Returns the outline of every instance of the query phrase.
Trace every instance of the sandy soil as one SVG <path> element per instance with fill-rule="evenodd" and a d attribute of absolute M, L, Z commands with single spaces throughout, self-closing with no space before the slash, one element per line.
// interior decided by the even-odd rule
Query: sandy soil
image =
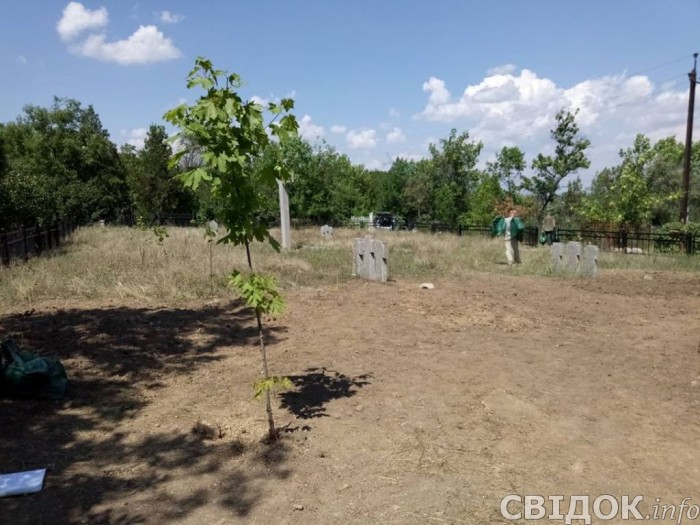
<path fill-rule="evenodd" d="M 275 398 L 276 422 L 285 429 L 278 444 L 265 444 L 266 423 L 263 404 L 252 399 L 252 385 L 261 371 L 251 313 L 235 303 L 216 301 L 177 308 L 154 308 L 133 304 L 101 303 L 45 304 L 32 313 L 6 312 L 0 316 L 0 336 L 15 336 L 22 347 L 61 357 L 72 381 L 69 396 L 64 402 L 0 399 L 0 454 L 3 472 L 42 467 L 49 468 L 44 488 L 39 494 L 0 500 L 0 522 L 16 524 L 161 524 L 294 523 L 349 524 L 504 523 L 498 504 L 506 494 L 645 495 L 644 512 L 657 496 L 665 503 L 676 503 L 687 496 L 700 503 L 700 278 L 688 274 L 609 272 L 595 280 L 560 280 L 483 274 L 462 282 L 435 281 L 435 290 L 420 290 L 417 282 L 392 282 L 386 285 L 357 281 L 335 287 L 290 292 L 288 312 L 269 323 L 270 367 L 275 374 L 291 375 L 296 388 Z M 191 432 L 199 418 L 221 426 L 223 437 L 211 441 Z"/>

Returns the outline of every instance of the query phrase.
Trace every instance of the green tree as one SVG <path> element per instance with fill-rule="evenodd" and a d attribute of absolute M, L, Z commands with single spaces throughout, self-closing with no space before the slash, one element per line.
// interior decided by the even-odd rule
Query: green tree
<path fill-rule="evenodd" d="M 405 185 L 402 196 L 405 204 L 406 218 L 410 221 L 418 220 L 417 221 L 430 219 L 432 211 L 433 191 L 433 184 L 432 186 L 434 166 L 432 161 L 428 159 L 422 159 L 416 163 L 412 172 Z"/>
<path fill-rule="evenodd" d="M 416 168 L 416 163 L 402 158 L 397 158 L 393 162 L 389 170 L 385 172 L 375 172 L 374 177 L 376 184 L 376 211 L 386 211 L 395 213 L 405 217 L 408 211 L 404 198 L 404 192 L 409 179 L 414 176 Z"/>
<path fill-rule="evenodd" d="M 573 181 L 569 181 L 566 190 L 552 207 L 553 213 L 557 220 L 557 226 L 560 228 L 571 228 L 573 229 L 580 228 L 585 220 L 584 209 L 584 202 L 586 194 L 580 177 L 576 177 Z"/>
<path fill-rule="evenodd" d="M 563 180 L 580 169 L 584 169 L 590 167 L 590 162 L 584 153 L 590 145 L 590 141 L 580 135 L 579 129 L 574 118 L 579 111 L 572 113 L 563 109 L 557 113 L 555 117 L 557 124 L 550 134 L 555 143 L 555 156 L 549 156 L 540 154 L 532 161 L 532 168 L 537 172 L 532 177 L 523 177 L 523 187 L 534 195 L 538 203 L 537 216 L 539 222 L 544 216 L 547 208 L 554 200 Z"/>
<path fill-rule="evenodd" d="M 283 145 L 297 137 L 298 127 L 296 119 L 290 112 L 295 104 L 292 99 L 284 99 L 278 104 L 270 103 L 267 109 L 274 117 L 270 123 L 264 124 L 263 107 L 253 102 L 244 102 L 236 91 L 241 85 L 241 77 L 214 68 L 211 61 L 198 56 L 194 68 L 188 76 L 187 88 L 199 87 L 205 91 L 193 106 L 181 105 L 166 113 L 165 119 L 193 138 L 201 148 L 202 166 L 181 173 L 181 179 L 186 186 L 196 189 L 203 182 L 220 198 L 223 205 L 218 218 L 226 228 L 226 235 L 219 241 L 245 246 L 249 272 L 247 277 L 235 270 L 231 276 L 230 283 L 253 309 L 257 322 L 264 376 L 256 385 L 256 396 L 265 396 L 270 439 L 275 440 L 277 436 L 271 405 L 270 392 L 273 387 L 290 385 L 288 379 L 269 376 L 262 319 L 262 315 L 280 312 L 284 303 L 276 287 L 274 278 L 254 274 L 249 244 L 254 241 L 267 241 L 278 250 L 279 245 L 270 234 L 266 223 L 260 220 L 259 212 L 264 203 L 264 189 L 277 187 L 277 181 L 289 181 L 291 174 L 281 154 L 264 166 L 260 166 L 257 162 L 269 147 L 273 137 Z M 182 150 L 173 157 L 171 165 L 176 167 L 187 152 Z"/>
<path fill-rule="evenodd" d="M 10 202 L 7 206 L 11 214 L 4 222 L 12 222 L 16 224 L 43 223 L 67 216 L 81 222 L 118 218 L 127 206 L 128 200 L 123 170 L 116 147 L 109 139 L 109 135 L 103 127 L 97 114 L 91 105 L 84 109 L 76 100 L 55 98 L 52 107 L 26 106 L 21 116 L 4 127 L 3 133 L 7 162 L 6 176 L 3 182 L 5 193 Z"/>
<path fill-rule="evenodd" d="M 433 166 L 432 173 L 433 218 L 449 224 L 456 224 L 462 214 L 469 210 L 469 200 L 479 180 L 479 173 L 476 167 L 477 161 L 483 147 L 483 143 L 470 141 L 468 132 L 457 134 L 457 129 L 452 129 L 448 137 L 440 140 L 438 145 L 430 144 L 429 149 Z"/>
<path fill-rule="evenodd" d="M 665 199 L 653 205 L 651 221 L 653 224 L 660 225 L 678 220 L 682 187 L 682 169 L 685 146 L 673 137 L 669 137 L 658 141 L 652 148 L 654 154 L 647 167 L 647 173 L 649 188 L 654 195 L 678 195 L 678 200 L 670 199 Z M 700 172 L 697 162 L 700 161 L 700 142 L 693 145 L 691 161 L 691 183 L 690 206 L 691 211 L 699 205 L 698 197 L 700 193 L 697 184 L 700 180 L 697 176 Z"/>
<path fill-rule="evenodd" d="M 173 174 L 169 167 L 169 162 L 172 155 L 172 150 L 164 127 L 159 125 L 150 125 L 143 148 L 134 158 L 135 150 L 128 148 L 122 148 L 122 154 L 123 158 L 130 168 L 128 175 L 128 183 L 135 208 L 138 215 L 148 222 L 155 221 L 160 224 L 160 213 L 172 211 L 175 207 L 176 201 L 176 190 L 180 185 L 173 178 Z"/>
<path fill-rule="evenodd" d="M 462 218 L 460 222 L 466 225 L 489 225 L 494 217 L 497 203 L 501 201 L 504 195 L 498 176 L 488 172 L 480 173 L 480 179 L 477 187 L 471 199 L 472 203 L 467 213 Z"/>
<path fill-rule="evenodd" d="M 491 175 L 495 176 L 505 189 L 507 195 L 513 203 L 517 203 L 519 200 L 520 179 L 522 178 L 522 173 L 526 167 L 525 158 L 524 153 L 516 146 L 512 147 L 504 146 L 498 153 L 495 161 L 487 163 L 487 170 Z"/>
<path fill-rule="evenodd" d="M 586 201 L 586 213 L 592 220 L 620 224 L 641 225 L 651 223 L 656 210 L 662 209 L 666 204 L 677 201 L 677 192 L 673 191 L 673 183 L 661 184 L 665 177 L 659 173 L 660 163 L 666 163 L 665 155 L 673 155 L 664 149 L 668 144 L 663 145 L 658 148 L 652 147 L 650 139 L 638 133 L 632 147 L 619 152 L 622 162 L 615 170 L 605 170 L 595 177 L 590 196 Z"/>

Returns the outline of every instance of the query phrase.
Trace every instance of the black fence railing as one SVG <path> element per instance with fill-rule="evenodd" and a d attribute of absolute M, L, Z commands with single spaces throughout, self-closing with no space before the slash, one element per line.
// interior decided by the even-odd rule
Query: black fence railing
<path fill-rule="evenodd" d="M 26 261 L 30 258 L 55 249 L 76 229 L 75 221 L 66 220 L 39 227 L 25 227 L 10 231 L 0 231 L 0 260 L 3 265 L 9 265 L 13 261 L 21 260 Z"/>
<path fill-rule="evenodd" d="M 678 232 L 653 232 L 618 230 L 585 230 L 563 229 L 558 231 L 556 236 L 560 242 L 579 241 L 588 244 L 596 244 L 602 251 L 617 252 L 631 254 L 645 254 L 660 253 L 664 254 L 683 253 L 690 255 L 700 254 L 700 238 L 692 233 Z"/>
<path fill-rule="evenodd" d="M 554 240 L 561 242 L 579 241 L 585 244 L 595 244 L 603 251 L 631 254 L 648 254 L 657 253 L 664 254 L 683 253 L 691 255 L 700 253 L 700 236 L 683 232 L 662 232 L 615 230 L 560 229 L 555 232 Z M 461 236 L 491 237 L 490 227 L 484 226 L 454 225 L 436 222 L 417 222 L 411 225 L 406 229 L 435 233 L 449 233 Z M 523 243 L 529 246 L 536 246 L 540 244 L 540 230 L 536 227 L 525 227 Z"/>
<path fill-rule="evenodd" d="M 584 229 L 558 229 L 554 239 L 563 242 L 577 241 L 587 244 L 595 244 L 603 251 L 631 254 L 647 254 L 656 253 L 671 254 L 675 253 L 700 254 L 700 236 L 691 233 L 677 232 L 630 231 L 625 229 L 615 230 Z M 461 236 L 480 237 L 487 238 L 491 236 L 490 226 L 471 225 L 457 225 L 432 221 L 420 221 L 399 225 L 398 230 L 414 230 L 436 234 L 445 233 Z M 202 225 L 205 221 L 192 214 L 165 213 L 160 215 L 160 223 L 164 225 L 179 226 Z M 536 227 L 525 227 L 523 243 L 528 246 L 538 246 L 540 242 L 540 230 Z M 291 219 L 291 229 L 296 230 L 321 226 L 322 222 L 306 219 Z M 326 223 L 334 227 L 367 228 L 367 224 L 355 222 L 327 221 Z M 279 227 L 279 221 L 269 225 Z"/>

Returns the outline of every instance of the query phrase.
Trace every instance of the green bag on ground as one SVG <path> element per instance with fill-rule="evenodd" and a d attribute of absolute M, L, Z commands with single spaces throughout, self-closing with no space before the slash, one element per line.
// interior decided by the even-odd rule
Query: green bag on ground
<path fill-rule="evenodd" d="M 1 344 L 2 353 L 1 360 L 0 389 L 3 394 L 18 396 L 34 396 L 47 399 L 59 400 L 64 398 L 68 381 L 64 367 L 59 360 L 54 358 L 40 357 L 28 352 L 21 352 L 14 341 L 10 339 Z"/>

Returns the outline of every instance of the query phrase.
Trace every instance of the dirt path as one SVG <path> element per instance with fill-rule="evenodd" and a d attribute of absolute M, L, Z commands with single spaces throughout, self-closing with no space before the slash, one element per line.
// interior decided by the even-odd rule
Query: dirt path
<path fill-rule="evenodd" d="M 622 272 L 591 281 L 479 275 L 463 283 L 435 281 L 436 290 L 419 290 L 416 282 L 381 284 L 357 282 L 330 288 L 291 292 L 288 313 L 270 323 L 271 370 L 294 377 L 295 389 L 280 396 L 276 416 L 288 429 L 279 445 L 267 446 L 259 442 L 265 431 L 264 408 L 250 397 L 260 366 L 254 331 L 246 310 L 221 302 L 194 304 L 185 308 L 143 309 L 137 305 L 83 304 L 47 305 L 28 316 L 8 314 L 0 318 L 0 333 L 20 335 L 20 343 L 36 349 L 56 349 L 74 381 L 69 400 L 61 404 L 0 400 L 2 471 L 49 466 L 45 490 L 34 496 L 0 500 L 0 514 L 14 524 L 59 523 L 161 524 L 288 523 L 352 524 L 503 523 L 498 504 L 506 494 L 582 494 L 641 495 L 673 504 L 688 496 L 700 501 L 700 347 L 700 279 L 686 274 L 653 274 L 650 281 L 640 273 Z M 189 432 L 199 417 L 218 423 L 226 435 L 207 442 Z"/>

